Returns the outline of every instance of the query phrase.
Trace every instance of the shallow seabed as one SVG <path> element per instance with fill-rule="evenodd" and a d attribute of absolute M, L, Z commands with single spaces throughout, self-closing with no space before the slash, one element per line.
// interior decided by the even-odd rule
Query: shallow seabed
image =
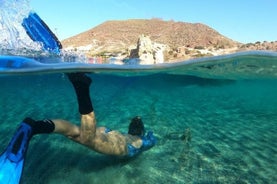
<path fill-rule="evenodd" d="M 277 168 L 276 159 L 277 146 L 276 142 L 277 136 L 277 80 L 230 80 L 206 79 L 189 76 L 160 74 L 148 76 L 123 77 L 108 75 L 92 74 L 93 82 L 91 89 L 94 107 L 99 125 L 105 125 L 113 129 L 126 132 L 130 119 L 134 116 L 139 115 L 143 118 L 146 128 L 153 130 L 158 139 L 157 145 L 150 150 L 143 153 L 133 160 L 123 160 L 108 156 L 98 154 L 59 135 L 39 135 L 33 138 L 28 151 L 22 180 L 22 184 L 57 184 L 124 183 L 215 183 L 273 183 L 277 180 L 276 173 Z M 1 76 L 0 121 L 1 136 L 0 143 L 0 151 L 4 150 L 17 126 L 25 116 L 29 116 L 35 119 L 52 118 L 64 118 L 78 124 L 79 120 L 75 95 L 71 86 L 63 74 L 43 75 Z M 190 142 L 186 142 L 180 139 L 187 127 L 191 129 L 192 138 Z"/>

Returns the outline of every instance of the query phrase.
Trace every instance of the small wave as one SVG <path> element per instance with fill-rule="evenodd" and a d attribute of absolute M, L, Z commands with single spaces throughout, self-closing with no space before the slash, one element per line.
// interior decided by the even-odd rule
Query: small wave
<path fill-rule="evenodd" d="M 264 78 L 277 79 L 277 53 L 273 52 L 268 52 L 256 51 L 254 52 L 243 52 L 234 54 L 196 59 L 186 61 L 182 61 L 174 63 L 167 63 L 148 65 L 140 65 L 138 64 L 134 65 L 100 64 L 94 64 L 86 63 L 85 57 L 83 62 L 78 59 L 79 56 L 74 57 L 69 54 L 69 56 L 45 55 L 38 53 L 32 57 L 37 64 L 33 65 L 23 65 L 24 67 L 13 68 L 3 65 L 0 71 L 0 74 L 10 74 L 14 75 L 19 74 L 38 73 L 36 74 L 47 73 L 74 72 L 80 71 L 87 72 L 94 72 L 106 74 L 129 76 L 142 75 L 150 75 L 159 73 L 163 73 L 175 75 L 189 75 L 206 78 L 223 79 L 262 79 Z M 0 60 L 2 59 L 4 63 L 7 59 L 4 55 Z M 18 63 L 16 57 L 15 57 L 13 62 Z M 9 57 L 10 62 L 14 57 Z M 29 58 L 24 57 L 28 60 Z"/>

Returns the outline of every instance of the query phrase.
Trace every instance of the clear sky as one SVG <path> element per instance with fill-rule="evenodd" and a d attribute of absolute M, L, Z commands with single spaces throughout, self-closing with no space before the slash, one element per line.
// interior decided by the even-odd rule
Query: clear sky
<path fill-rule="evenodd" d="M 166 20 L 170 20 L 194 23 L 201 23 L 206 24 L 225 36 L 239 42 L 246 43 L 260 41 L 277 41 L 277 0 L 49 0 L 45 1 L 39 0 L 30 0 L 30 5 L 33 10 L 39 14 L 41 18 L 45 21 L 58 37 L 61 40 L 85 31 L 98 25 L 108 20 L 144 19 L 159 18 Z"/>

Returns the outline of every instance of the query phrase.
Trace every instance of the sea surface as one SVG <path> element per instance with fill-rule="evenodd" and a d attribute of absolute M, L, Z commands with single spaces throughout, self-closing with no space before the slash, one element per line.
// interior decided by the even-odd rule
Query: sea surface
<path fill-rule="evenodd" d="M 112 129 L 126 132 L 131 118 L 137 115 L 141 116 L 147 130 L 152 130 L 158 141 L 156 146 L 131 160 L 125 160 L 97 153 L 60 135 L 53 134 L 37 135 L 31 141 L 28 151 L 22 178 L 22 184 L 75 184 L 108 183 L 134 184 L 173 183 L 179 184 L 188 183 L 196 184 L 231 183 L 271 184 L 277 181 L 276 173 L 277 167 L 276 159 L 277 147 L 277 80 L 274 73 L 270 76 L 253 75 L 241 78 L 239 72 L 236 79 L 236 73 L 230 69 L 225 68 L 225 75 L 232 74 L 230 79 L 226 79 L 222 73 L 220 77 L 205 76 L 206 69 L 217 71 L 214 67 L 202 67 L 201 75 L 159 72 L 140 75 L 132 75 L 130 71 L 127 75 L 117 75 L 112 72 L 88 72 L 92 79 L 91 94 L 97 120 L 98 126 L 107 126 Z M 0 88 L 1 92 L 0 103 L 0 128 L 1 132 L 0 145 L 0 151 L 4 150 L 20 122 L 26 117 L 30 117 L 36 120 L 47 118 L 62 118 L 79 125 L 79 117 L 75 95 L 71 85 L 63 72 L 55 72 L 50 73 L 12 73 L 0 75 Z M 271 70 L 274 65 L 265 64 L 263 58 L 253 56 L 256 63 L 255 69 L 260 68 Z M 191 132 L 191 141 L 185 141 L 182 136 L 188 128 Z M 276 57 L 272 57 L 272 61 L 276 62 Z M 248 69 L 252 67 L 246 61 Z M 242 56 L 239 63 L 244 63 Z"/>

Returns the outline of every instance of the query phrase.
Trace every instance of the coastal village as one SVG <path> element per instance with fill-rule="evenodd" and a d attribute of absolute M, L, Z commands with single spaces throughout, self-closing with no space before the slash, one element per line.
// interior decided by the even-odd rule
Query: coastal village
<path fill-rule="evenodd" d="M 124 64 L 134 63 L 145 64 L 157 64 L 167 62 L 174 62 L 183 61 L 195 58 L 204 57 L 216 56 L 251 50 L 264 50 L 277 51 L 277 41 L 267 42 L 267 41 L 243 44 L 232 40 L 220 34 L 208 26 L 201 24 L 192 24 L 179 22 L 158 20 L 132 20 L 122 21 L 119 23 L 116 21 L 110 21 L 88 31 L 67 39 L 62 42 L 66 51 L 76 51 L 85 55 L 88 63 L 101 63 Z"/>

